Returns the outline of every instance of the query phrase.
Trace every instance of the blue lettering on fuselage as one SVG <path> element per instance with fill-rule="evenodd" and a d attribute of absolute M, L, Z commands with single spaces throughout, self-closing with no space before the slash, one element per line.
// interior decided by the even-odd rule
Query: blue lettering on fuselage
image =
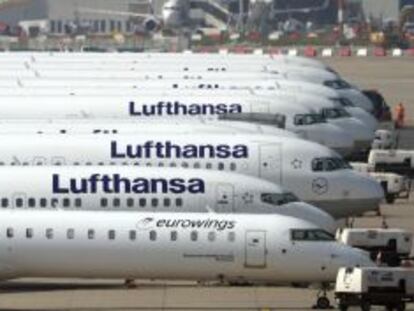
<path fill-rule="evenodd" d="M 173 158 L 178 159 L 182 158 L 187 159 L 216 159 L 227 159 L 229 158 L 240 159 L 249 157 L 249 150 L 247 146 L 242 144 L 233 145 L 219 144 L 204 144 L 196 145 L 192 144 L 180 145 L 173 143 L 170 141 L 146 141 L 145 143 L 136 145 L 130 144 L 121 145 L 116 141 L 111 141 L 110 150 L 111 154 L 111 158 L 122 159 L 126 158 L 137 159 L 148 159 L 154 157 L 161 159 L 169 159 Z"/>
<path fill-rule="evenodd" d="M 105 174 L 93 174 L 88 177 L 69 178 L 65 178 L 57 174 L 53 174 L 52 179 L 52 190 L 54 194 L 67 194 L 71 193 L 75 194 L 106 193 L 126 193 L 145 194 L 170 193 L 177 194 L 187 192 L 193 194 L 205 193 L 205 184 L 204 180 L 197 178 L 183 179 L 185 178 L 147 178 L 139 177 L 132 179 L 116 174 L 107 175 Z"/>
<path fill-rule="evenodd" d="M 161 101 L 155 104 L 146 104 L 138 105 L 133 101 L 129 101 L 129 115 L 134 116 L 185 116 L 216 115 L 229 114 L 242 113 L 242 105 L 234 103 L 229 104 L 221 103 L 216 104 L 214 103 L 197 103 L 185 104 L 177 101 L 173 102 L 163 102 Z"/>

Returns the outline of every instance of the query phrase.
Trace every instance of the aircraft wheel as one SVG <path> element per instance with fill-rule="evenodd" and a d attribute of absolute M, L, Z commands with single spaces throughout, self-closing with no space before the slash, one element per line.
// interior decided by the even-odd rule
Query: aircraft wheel
<path fill-rule="evenodd" d="M 330 302 L 328 298 L 324 296 L 323 297 L 319 297 L 317 300 L 316 305 L 317 309 L 326 309 L 330 308 Z"/>

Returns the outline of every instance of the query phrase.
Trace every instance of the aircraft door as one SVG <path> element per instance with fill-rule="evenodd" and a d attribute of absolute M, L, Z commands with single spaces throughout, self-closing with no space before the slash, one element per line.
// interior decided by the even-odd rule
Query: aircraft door
<path fill-rule="evenodd" d="M 267 263 L 266 256 L 267 258 L 266 241 L 266 231 L 246 231 L 245 250 L 245 266 L 252 268 L 265 268 Z"/>
<path fill-rule="evenodd" d="M 281 144 L 267 144 L 259 146 L 259 155 L 260 159 L 259 176 L 262 178 L 275 183 L 280 184 L 282 183 L 282 163 Z"/>
<path fill-rule="evenodd" d="M 27 197 L 25 193 L 14 193 L 12 196 L 12 200 L 11 204 L 14 209 L 22 209 L 27 207 L 26 203 L 27 199 Z"/>
<path fill-rule="evenodd" d="M 216 206 L 217 212 L 234 212 L 234 187 L 232 184 L 226 183 L 221 183 L 216 186 L 216 192 L 215 190 L 216 198 Z"/>

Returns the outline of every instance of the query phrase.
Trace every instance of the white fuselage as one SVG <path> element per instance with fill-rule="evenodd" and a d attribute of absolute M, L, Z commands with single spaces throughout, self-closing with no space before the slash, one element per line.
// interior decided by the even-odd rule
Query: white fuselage
<path fill-rule="evenodd" d="M 142 213 L 120 212 L 116 213 L 98 212 L 11 211 L 1 210 L 0 215 L 0 229 L 3 233 L 0 237 L 0 277 L 4 279 L 27 277 L 131 278 L 153 279 L 206 280 L 237 281 L 272 284 L 296 282 L 333 282 L 340 266 L 373 266 L 366 253 L 341 244 L 333 240 L 316 226 L 303 220 L 284 216 L 258 215 L 231 215 L 176 213 Z M 301 239 L 304 232 L 308 239 Z M 313 239 L 314 233 L 321 237 Z"/>
<path fill-rule="evenodd" d="M 127 96 L 15 96 L 3 97 L 4 102 L 3 109 L 4 113 L 0 115 L 0 119 L 62 119 L 66 118 L 77 119 L 111 118 L 145 120 L 156 118 L 163 118 L 174 119 L 178 117 L 201 120 L 215 119 L 224 114 L 255 113 L 262 114 L 266 117 L 270 114 L 283 114 L 286 118 L 286 128 L 302 137 L 325 145 L 345 155 L 350 153 L 354 148 L 355 141 L 359 141 L 358 137 L 362 135 L 368 136 L 363 130 L 358 132 L 359 136 L 351 136 L 342 129 L 328 123 L 319 121 L 306 123 L 306 115 L 313 113 L 310 109 L 299 105 L 288 105 L 285 101 L 289 99 L 272 99 L 246 95 L 228 96 L 224 95 L 220 96 L 196 95 L 179 94 L 162 94 Z M 304 119 L 303 123 L 298 122 L 297 117 Z M 367 139 L 369 146 L 372 140 Z M 358 128 L 356 123 L 354 128 Z"/>
<path fill-rule="evenodd" d="M 330 232 L 334 232 L 336 225 L 332 217 L 314 206 L 301 202 L 295 195 L 275 184 L 258 178 L 228 172 L 171 168 L 111 166 L 89 166 L 85 167 L 73 166 L 39 166 L 15 167 L 0 167 L 1 176 L 6 178 L 0 178 L 0 207 L 17 210 L 22 209 L 85 210 L 153 212 L 161 212 L 224 213 L 277 214 L 297 217 L 309 221 Z"/>
<path fill-rule="evenodd" d="M 222 134 L 215 135 L 203 133 L 183 134 L 147 134 L 125 135 L 7 135 L 0 137 L 0 164 L 9 165 L 134 165 L 138 168 L 143 166 L 196 168 L 229 171 L 258 177 L 280 185 L 296 194 L 303 200 L 322 208 L 330 214 L 337 218 L 359 215 L 369 210 L 376 210 L 383 195 L 382 187 L 374 180 L 347 168 L 347 164 L 334 152 L 323 146 L 299 139 L 257 134 Z"/>

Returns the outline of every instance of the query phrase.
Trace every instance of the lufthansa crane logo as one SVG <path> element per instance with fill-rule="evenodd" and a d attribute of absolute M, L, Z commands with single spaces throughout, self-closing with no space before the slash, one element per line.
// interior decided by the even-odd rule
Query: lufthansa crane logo
<path fill-rule="evenodd" d="M 312 191 L 317 194 L 320 195 L 321 195 L 325 194 L 328 190 L 328 180 L 325 178 L 320 177 L 315 179 L 314 179 L 312 183 Z"/>

